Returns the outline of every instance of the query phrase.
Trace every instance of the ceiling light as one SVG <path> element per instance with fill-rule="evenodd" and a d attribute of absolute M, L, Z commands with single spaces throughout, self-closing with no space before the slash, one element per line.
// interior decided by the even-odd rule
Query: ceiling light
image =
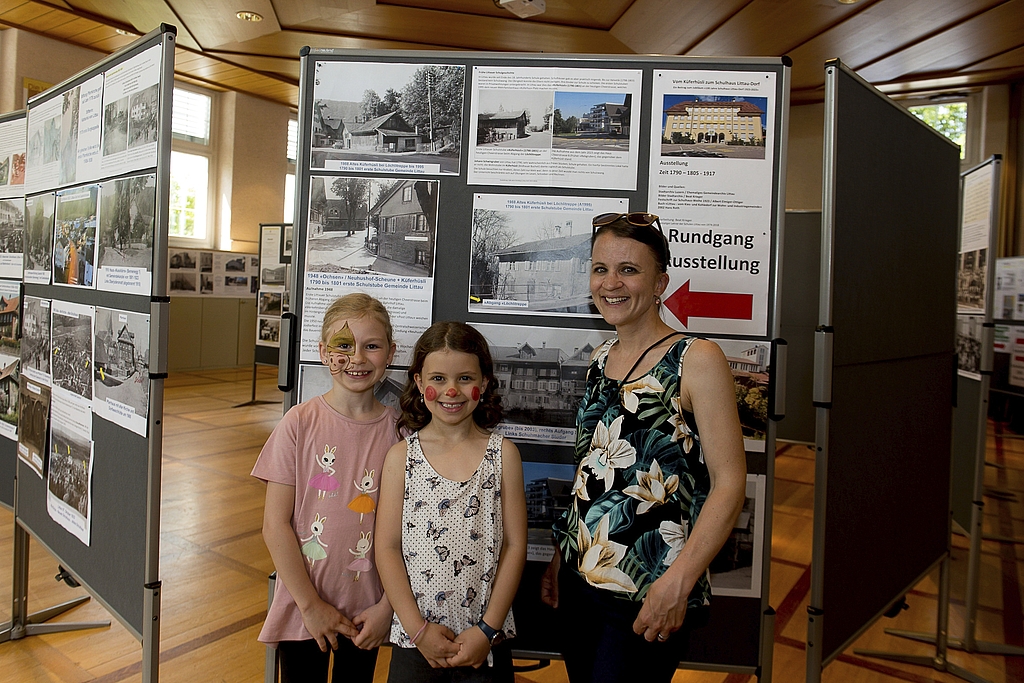
<path fill-rule="evenodd" d="M 542 14 L 546 11 L 546 4 L 545 0 L 493 0 L 495 5 L 510 12 L 520 18 L 525 18 Z"/>
<path fill-rule="evenodd" d="M 138 34 L 122 29 L 115 29 L 115 32 L 120 35 L 128 37 L 138 37 Z"/>
<path fill-rule="evenodd" d="M 837 0 L 840 4 L 844 4 L 849 5 L 855 4 L 860 1 L 858 0 Z"/>
<path fill-rule="evenodd" d="M 236 17 L 241 20 L 251 22 L 259 22 L 263 20 L 263 16 L 255 12 L 249 11 L 240 11 L 236 13 Z"/>

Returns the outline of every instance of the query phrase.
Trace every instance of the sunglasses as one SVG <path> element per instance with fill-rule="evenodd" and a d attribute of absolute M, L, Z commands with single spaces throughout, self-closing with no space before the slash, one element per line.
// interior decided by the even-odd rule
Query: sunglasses
<path fill-rule="evenodd" d="M 658 229 L 659 233 L 663 233 L 658 215 L 645 212 L 640 212 L 618 213 L 613 212 L 598 215 L 592 221 L 594 235 L 599 228 L 609 225 L 621 219 L 625 220 L 628 224 L 639 227 L 647 227 L 654 226 Z"/>

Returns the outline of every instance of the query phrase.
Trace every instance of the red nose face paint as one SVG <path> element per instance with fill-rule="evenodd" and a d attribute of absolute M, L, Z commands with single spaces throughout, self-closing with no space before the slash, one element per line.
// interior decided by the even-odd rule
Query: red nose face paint
<path fill-rule="evenodd" d="M 457 391 L 453 386 L 446 391 L 446 396 L 452 398 L 456 397 L 458 392 Z"/>
<path fill-rule="evenodd" d="M 471 396 L 473 401 L 480 401 L 480 391 L 479 387 L 474 386 L 472 389 Z"/>
<path fill-rule="evenodd" d="M 429 401 L 435 401 L 437 397 L 437 392 L 435 388 L 429 385 L 424 392 L 424 398 Z"/>

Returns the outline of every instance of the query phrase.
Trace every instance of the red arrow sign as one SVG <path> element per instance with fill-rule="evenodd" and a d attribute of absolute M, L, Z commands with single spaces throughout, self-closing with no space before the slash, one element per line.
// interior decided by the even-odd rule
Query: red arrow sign
<path fill-rule="evenodd" d="M 746 320 L 752 320 L 752 309 L 753 295 L 749 294 L 690 291 L 690 281 L 688 280 L 668 298 L 664 300 L 664 304 L 680 321 L 684 326 L 688 326 L 688 317 Z"/>

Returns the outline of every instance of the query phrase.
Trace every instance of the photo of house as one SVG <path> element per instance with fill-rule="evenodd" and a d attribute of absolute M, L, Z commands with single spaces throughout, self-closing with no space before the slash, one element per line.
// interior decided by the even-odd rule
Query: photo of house
<path fill-rule="evenodd" d="M 767 97 L 735 97 L 720 95 L 673 95 L 663 96 L 661 156 L 688 156 L 757 159 L 765 159 L 767 114 Z"/>

